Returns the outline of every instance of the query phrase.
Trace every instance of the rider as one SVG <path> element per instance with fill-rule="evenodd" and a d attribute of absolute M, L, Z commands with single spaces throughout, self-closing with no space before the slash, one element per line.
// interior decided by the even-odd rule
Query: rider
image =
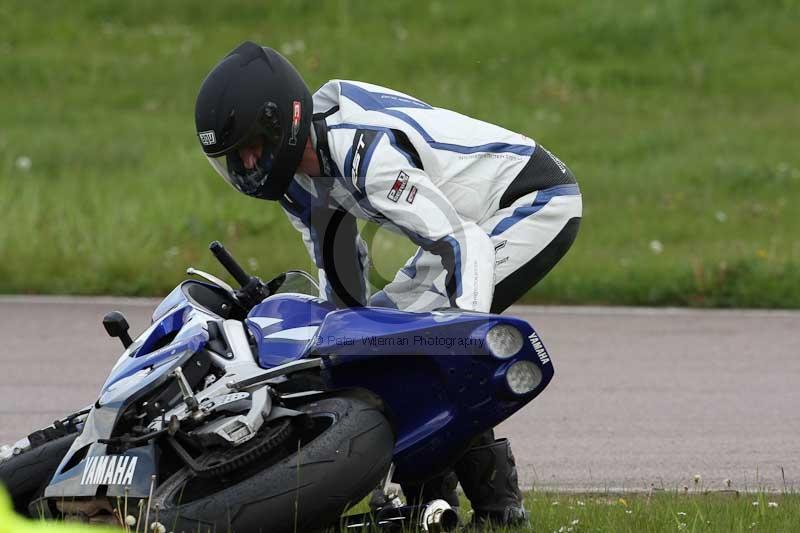
<path fill-rule="evenodd" d="M 227 55 L 203 81 L 196 101 L 195 118 L 198 137 L 212 166 L 239 191 L 253 197 L 279 201 L 295 228 L 299 230 L 318 269 L 322 296 L 341 306 L 386 306 L 418 312 L 451 306 L 472 311 L 500 313 L 538 283 L 564 255 L 576 237 L 582 212 L 581 194 L 573 174 L 557 157 L 528 137 L 427 103 L 397 91 L 362 82 L 331 80 L 312 95 L 296 69 L 277 51 L 246 41 Z M 525 519 L 510 443 L 488 432 L 476 442 L 454 468 L 478 518 L 511 524 Z M 367 247 L 357 232 L 356 217 L 375 222 L 407 235 L 420 248 L 384 289 L 369 296 Z M 426 482 L 425 487 L 404 487 L 405 494 L 454 500 L 455 476 L 451 473 Z"/>

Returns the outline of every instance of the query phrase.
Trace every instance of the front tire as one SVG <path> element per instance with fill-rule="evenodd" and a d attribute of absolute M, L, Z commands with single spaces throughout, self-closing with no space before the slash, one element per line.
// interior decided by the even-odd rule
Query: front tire
<path fill-rule="evenodd" d="M 232 531 L 239 533 L 266 531 L 274 533 L 317 530 L 336 523 L 347 508 L 357 503 L 373 489 L 387 471 L 392 458 L 394 436 L 388 421 L 374 403 L 353 394 L 325 397 L 296 408 L 305 412 L 314 424 L 326 424 L 310 441 L 298 440 L 300 436 L 290 438 L 284 453 L 278 461 L 254 463 L 243 468 L 253 470 L 253 475 L 242 480 L 241 473 L 233 481 L 224 479 L 204 480 L 195 477 L 185 468 L 160 486 L 152 503 L 160 509 L 160 520 L 171 532 Z"/>

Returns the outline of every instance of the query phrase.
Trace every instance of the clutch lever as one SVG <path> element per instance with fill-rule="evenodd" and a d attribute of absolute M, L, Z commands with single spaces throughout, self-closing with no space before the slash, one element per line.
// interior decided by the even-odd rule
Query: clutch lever
<path fill-rule="evenodd" d="M 195 275 L 204 279 L 218 286 L 228 292 L 235 301 L 239 302 L 239 299 L 237 295 L 235 290 L 228 284 L 222 280 L 213 275 L 206 272 L 190 267 L 185 271 L 189 275 Z"/>

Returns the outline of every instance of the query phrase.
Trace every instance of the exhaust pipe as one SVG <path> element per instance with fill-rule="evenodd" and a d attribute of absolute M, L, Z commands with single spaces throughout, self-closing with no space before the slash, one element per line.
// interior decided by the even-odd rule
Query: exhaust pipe
<path fill-rule="evenodd" d="M 415 526 L 420 527 L 425 533 L 446 533 L 456 531 L 459 525 L 459 518 L 457 513 L 445 500 L 437 499 L 422 505 L 383 508 L 371 513 L 343 517 L 343 522 L 342 526 L 346 529 L 377 528 L 384 531 L 407 530 Z"/>
<path fill-rule="evenodd" d="M 420 524 L 424 532 L 437 533 L 443 533 L 457 530 L 459 523 L 459 518 L 457 512 L 443 499 L 434 500 L 423 506 Z"/>

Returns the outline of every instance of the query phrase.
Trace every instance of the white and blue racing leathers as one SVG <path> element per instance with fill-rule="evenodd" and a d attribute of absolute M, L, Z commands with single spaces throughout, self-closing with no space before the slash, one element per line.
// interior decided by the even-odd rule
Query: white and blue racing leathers
<path fill-rule="evenodd" d="M 573 241 L 582 212 L 581 195 L 573 175 L 562 162 L 530 138 L 449 110 L 434 107 L 403 93 L 363 82 L 332 80 L 314 93 L 314 117 L 311 139 L 318 156 L 323 178 L 296 174 L 281 204 L 295 227 L 302 232 L 307 248 L 320 272 L 322 295 L 342 305 L 379 305 L 419 311 L 452 306 L 475 311 L 501 311 L 530 288 L 562 257 Z M 419 248 L 387 286 L 369 297 L 367 247 L 358 235 L 355 218 L 371 220 L 407 235 Z"/>

